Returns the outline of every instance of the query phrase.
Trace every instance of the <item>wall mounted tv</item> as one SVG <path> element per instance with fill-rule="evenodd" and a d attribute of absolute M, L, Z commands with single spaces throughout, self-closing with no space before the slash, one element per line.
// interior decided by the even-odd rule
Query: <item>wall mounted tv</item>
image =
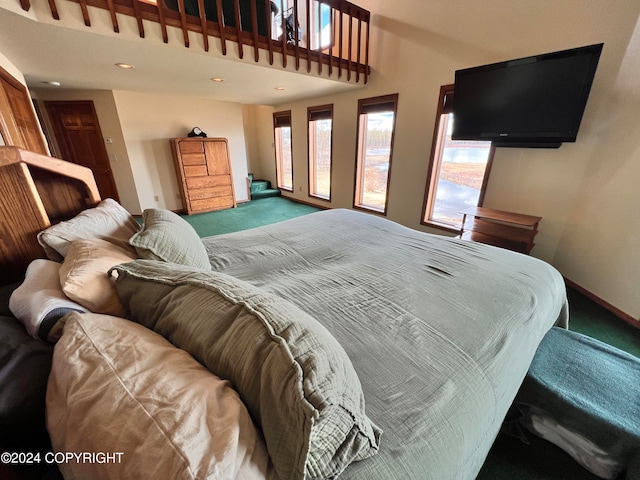
<path fill-rule="evenodd" d="M 456 140 L 479 140 L 492 141 L 497 147 L 518 147 L 557 148 L 564 142 L 575 142 L 602 49 L 603 43 L 578 48 L 534 56 L 456 71 L 453 103 L 454 123 L 452 138 Z"/>

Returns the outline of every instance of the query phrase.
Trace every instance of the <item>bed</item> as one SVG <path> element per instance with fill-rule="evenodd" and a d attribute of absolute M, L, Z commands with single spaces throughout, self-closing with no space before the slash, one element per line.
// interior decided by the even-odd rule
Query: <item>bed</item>
<path fill-rule="evenodd" d="M 59 466 L 66 478 L 150 478 L 214 478 L 475 479 L 544 335 L 553 326 L 566 327 L 568 315 L 563 278 L 553 267 L 535 258 L 486 245 L 419 232 L 374 215 L 343 209 L 329 210 L 246 231 L 200 239 L 180 217 L 166 210 L 146 209 L 141 227 L 134 225 L 113 201 L 104 201 L 122 215 L 119 227 L 97 233 L 86 225 L 103 204 L 39 235 L 40 243 L 50 247 L 48 269 L 69 270 L 70 257 L 89 257 L 94 266 L 101 258 L 99 283 L 84 277 L 62 293 L 81 307 L 58 319 L 65 331 L 49 325 L 46 332 L 58 332 L 47 393 L 47 425 L 55 451 L 122 452 L 123 463 L 64 462 Z M 131 421 L 144 415 L 144 425 Z M 30 328 L 38 336 L 39 324 Z"/>

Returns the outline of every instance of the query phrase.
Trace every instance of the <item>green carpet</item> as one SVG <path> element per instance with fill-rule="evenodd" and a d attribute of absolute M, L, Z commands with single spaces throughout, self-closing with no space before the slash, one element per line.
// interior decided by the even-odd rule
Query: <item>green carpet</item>
<path fill-rule="evenodd" d="M 574 461 L 568 454 L 546 441 L 530 434 L 530 445 L 507 435 L 499 434 L 476 480 L 597 480 L 598 477 L 591 474 Z M 201 237 L 247 229 L 292 218 L 320 210 L 314 207 L 297 203 L 281 197 L 256 200 L 242 204 L 235 209 L 183 217 L 193 226 Z M 590 336 L 640 357 L 640 330 L 626 323 L 575 290 L 568 288 L 570 318 L 569 323 L 570 329 Z"/>
<path fill-rule="evenodd" d="M 237 208 L 192 215 L 181 215 L 185 220 L 191 224 L 201 237 L 216 235 L 257 227 L 278 222 L 321 210 L 312 206 L 296 202 L 280 197 L 271 197 L 238 204 Z"/>

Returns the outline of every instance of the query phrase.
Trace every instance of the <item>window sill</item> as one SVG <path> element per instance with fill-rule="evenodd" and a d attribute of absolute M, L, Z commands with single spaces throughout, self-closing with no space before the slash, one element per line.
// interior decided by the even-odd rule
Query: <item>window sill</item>
<path fill-rule="evenodd" d="M 421 221 L 421 224 L 426 226 L 451 233 L 457 235 L 461 235 L 461 227 L 457 228 L 453 226 L 431 221 Z"/>

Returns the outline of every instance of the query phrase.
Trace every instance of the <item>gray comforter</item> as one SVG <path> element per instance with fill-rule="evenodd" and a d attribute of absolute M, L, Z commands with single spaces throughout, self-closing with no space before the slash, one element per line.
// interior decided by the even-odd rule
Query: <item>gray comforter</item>
<path fill-rule="evenodd" d="M 564 282 L 558 271 L 537 259 L 490 246 L 418 232 L 378 217 L 349 210 L 329 210 L 257 229 L 204 239 L 213 269 L 244 280 L 291 301 L 323 324 L 344 347 L 362 383 L 368 416 L 384 430 L 378 455 L 351 465 L 340 478 L 375 480 L 440 479 L 475 479 L 544 334 L 554 325 L 566 326 L 567 312 Z"/>

